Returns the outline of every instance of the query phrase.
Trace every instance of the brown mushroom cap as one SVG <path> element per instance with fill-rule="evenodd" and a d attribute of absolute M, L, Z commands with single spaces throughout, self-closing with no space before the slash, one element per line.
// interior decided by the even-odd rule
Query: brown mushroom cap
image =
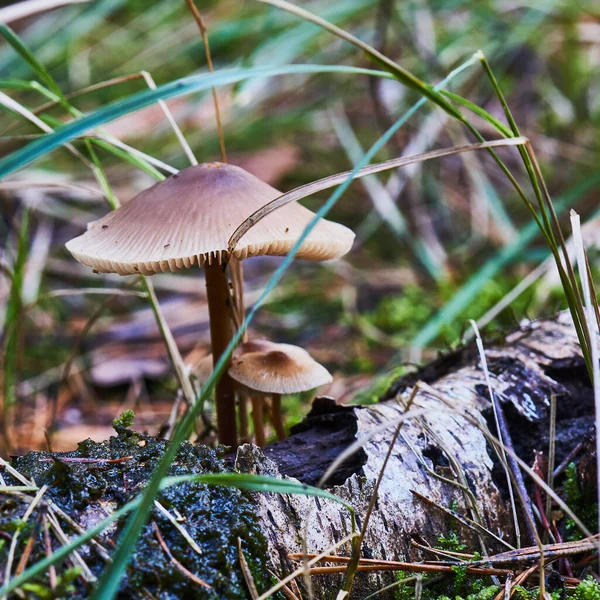
<path fill-rule="evenodd" d="M 91 224 L 85 233 L 67 243 L 66 247 L 79 262 L 100 272 L 115 272 L 122 275 L 140 273 L 148 275 L 160 272 L 173 271 L 213 261 L 221 262 L 227 252 L 229 238 L 240 224 L 254 212 L 282 194 L 277 190 L 239 167 L 220 163 L 206 163 L 187 168 L 142 192 L 118 209 Z M 239 242 L 233 255 L 239 259 L 261 255 L 286 255 L 315 214 L 294 201 L 268 215 L 248 231 Z M 340 257 L 350 251 L 355 233 L 342 225 L 321 219 L 301 246 L 297 258 L 319 261 Z"/>
<path fill-rule="evenodd" d="M 280 394 L 290 394 L 309 390 L 323 385 L 332 381 L 330 373 L 310 356 L 304 349 L 288 344 L 276 344 L 271 342 L 261 341 L 261 345 L 265 345 L 265 349 L 260 351 L 252 351 L 238 355 L 234 360 L 229 370 L 230 376 L 250 389 L 265 393 Z"/>

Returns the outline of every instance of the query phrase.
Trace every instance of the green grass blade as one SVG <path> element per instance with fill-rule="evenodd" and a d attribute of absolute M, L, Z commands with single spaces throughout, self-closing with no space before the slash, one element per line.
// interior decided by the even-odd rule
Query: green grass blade
<path fill-rule="evenodd" d="M 450 91 L 444 90 L 440 93 L 469 110 L 490 124 L 505 137 L 514 137 L 514 136 L 510 128 L 484 109 L 465 98 Z"/>
<path fill-rule="evenodd" d="M 220 358 L 202 390 L 199 400 L 195 403 L 176 427 L 172 440 L 146 488 L 137 511 L 130 518 L 120 537 L 120 541 L 110 566 L 106 569 L 99 582 L 92 600 L 112 600 L 118 591 L 119 583 L 136 543 L 152 509 L 155 496 L 160 489 L 161 481 L 166 475 L 171 464 L 175 458 L 179 447 L 191 431 L 203 402 L 210 393 L 224 370 L 235 348 L 259 310 L 287 271 L 299 249 L 321 218 L 326 216 L 350 185 L 357 172 L 369 162 L 387 143 L 413 113 L 409 111 L 383 134 L 357 164 L 346 180 L 340 185 L 320 208 L 305 228 L 302 234 L 267 283 L 263 291 L 247 315 L 225 351 Z M 448 77 L 452 77 L 474 63 L 472 58 L 451 73 Z M 419 102 L 413 108 L 417 111 Z"/>
<path fill-rule="evenodd" d="M 247 474 L 227 473 L 191 475 L 168 477 L 163 480 L 160 486 L 160 490 L 180 484 L 193 482 L 216 486 L 221 486 L 266 493 L 291 494 L 322 497 L 340 503 L 353 513 L 353 508 L 340 498 L 324 490 L 298 482 L 277 479 L 272 477 Z M 103 531 L 113 523 L 135 510 L 140 504 L 141 496 L 138 496 L 92 527 L 86 529 L 84 533 L 72 539 L 69 544 L 61 546 L 46 558 L 36 563 L 19 575 L 7 582 L 0 589 L 0 598 L 8 595 L 35 577 L 43 574 L 52 566 L 65 560 L 72 552 L 88 542 Z"/>
<path fill-rule="evenodd" d="M 469 306 L 473 297 L 477 295 L 486 283 L 498 273 L 500 269 L 521 255 L 523 251 L 535 238 L 540 232 L 538 225 L 535 221 L 531 221 L 528 225 L 523 228 L 515 241 L 501 250 L 470 278 L 445 305 L 421 330 L 411 342 L 411 349 L 423 348 L 438 336 L 443 326 L 450 323 Z M 600 173 L 595 173 L 574 189 L 556 201 L 556 210 L 558 214 L 571 207 L 575 200 L 591 190 L 600 183 Z"/>
<path fill-rule="evenodd" d="M 56 148 L 92 129 L 135 111 L 153 104 L 160 99 L 167 99 L 203 91 L 207 91 L 214 87 L 237 83 L 253 77 L 267 77 L 292 74 L 321 74 L 325 73 L 356 74 L 393 78 L 390 74 L 381 71 L 338 65 L 288 65 L 280 67 L 261 67 L 245 69 L 237 69 L 187 77 L 160 86 L 155 90 L 145 90 L 113 103 L 90 114 L 75 120 L 52 133 L 34 141 L 0 160 L 0 179 L 32 162 Z"/>
<path fill-rule="evenodd" d="M 377 64 L 383 69 L 391 74 L 400 82 L 424 96 L 455 118 L 461 121 L 465 118 L 453 105 L 440 94 L 437 88 L 421 80 L 413 74 L 386 56 L 370 45 L 332 23 L 305 9 L 284 0 L 258 0 L 262 3 L 268 4 L 295 15 L 307 21 L 315 24 L 344 40 L 354 45 L 362 50 L 368 58 Z"/>
<path fill-rule="evenodd" d="M 11 28 L 4 24 L 0 24 L 0 33 L 4 38 L 23 59 L 31 66 L 34 71 L 52 92 L 62 99 L 63 97 L 62 91 L 45 67 L 27 47 Z"/>
<path fill-rule="evenodd" d="M 325 498 L 341 504 L 347 508 L 350 512 L 354 512 L 353 507 L 337 496 L 323 489 L 294 481 L 266 476 L 235 473 L 219 473 L 198 476 L 190 475 L 169 478 L 170 480 L 191 481 L 196 481 L 214 486 L 233 487 L 242 490 L 281 494 L 295 494 Z"/>
<path fill-rule="evenodd" d="M 5 332 L 5 338 L 3 352 L 4 356 L 3 367 L 3 407 L 4 411 L 3 420 L 4 427 L 10 426 L 10 413 L 16 401 L 16 395 L 15 390 L 16 386 L 19 328 L 21 319 L 22 305 L 22 290 L 27 260 L 30 219 L 30 209 L 26 208 L 22 214 L 22 219 L 19 233 L 17 253 L 15 261 L 8 300 L 6 308 L 4 328 Z M 6 444 L 10 439 L 10 435 L 5 431 Z"/>

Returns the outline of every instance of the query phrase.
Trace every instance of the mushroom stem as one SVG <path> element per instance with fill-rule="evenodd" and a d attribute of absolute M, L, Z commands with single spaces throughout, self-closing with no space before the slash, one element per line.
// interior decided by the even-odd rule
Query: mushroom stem
<path fill-rule="evenodd" d="M 272 423 L 275 429 L 278 440 L 282 440 L 285 439 L 285 430 L 281 410 L 281 394 L 272 394 L 271 399 L 271 413 Z"/>
<path fill-rule="evenodd" d="M 248 414 L 247 399 L 244 395 L 238 392 L 238 411 L 240 427 L 240 442 L 244 443 L 248 442 L 249 438 L 248 418 Z"/>
<path fill-rule="evenodd" d="M 263 405 L 264 401 L 263 396 L 260 395 L 251 397 L 252 405 L 252 418 L 254 426 L 255 436 L 255 444 L 260 447 L 265 447 L 265 437 L 263 417 Z"/>
<path fill-rule="evenodd" d="M 231 308 L 228 301 L 228 283 L 225 272 L 220 264 L 216 261 L 204 264 L 209 313 L 211 341 L 214 367 L 232 339 L 232 331 L 230 313 Z M 227 364 L 215 387 L 215 392 L 218 438 L 221 443 L 235 448 L 237 444 L 236 412 L 234 383 L 227 371 L 230 364 Z"/>

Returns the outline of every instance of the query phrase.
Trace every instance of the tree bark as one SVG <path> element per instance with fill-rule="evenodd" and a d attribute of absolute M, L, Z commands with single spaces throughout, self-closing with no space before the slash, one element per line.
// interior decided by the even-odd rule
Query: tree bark
<path fill-rule="evenodd" d="M 423 554 L 414 544 L 438 545 L 438 538 L 453 530 L 471 551 L 496 552 L 515 542 L 515 531 L 507 491 L 505 473 L 483 432 L 489 426 L 495 434 L 488 387 L 475 344 L 469 344 L 394 382 L 380 403 L 368 406 L 338 406 L 333 399 L 317 398 L 307 419 L 292 429 L 290 437 L 261 449 L 249 444 L 242 445 L 235 454 L 234 466 L 239 472 L 294 478 L 315 486 L 336 458 L 358 440 L 361 446 L 331 474 L 326 488 L 353 506 L 361 529 L 396 426 L 404 419 L 382 477 L 362 548 L 362 557 L 399 561 L 414 561 L 433 558 Z M 594 399 L 570 317 L 563 313 L 557 319 L 528 323 L 496 344 L 485 344 L 492 391 L 501 405 L 516 452 L 531 465 L 536 450 L 547 453 L 551 395 L 558 397 L 556 465 L 570 453 L 590 426 Z M 300 565 L 287 555 L 300 552 L 319 553 L 330 548 L 352 531 L 349 513 L 342 505 L 326 499 L 302 496 L 254 493 L 244 497 L 266 543 L 261 565 L 282 578 Z M 362 598 L 395 581 L 396 574 L 388 572 L 359 573 L 351 597 Z M 311 577 L 313 594 L 320 600 L 335 598 L 343 576 L 328 574 Z M 186 567 L 202 579 L 212 582 L 193 553 L 188 553 Z M 448 515 L 448 509 L 479 523 L 479 533 Z M 102 497 L 93 501 L 105 507 L 123 502 L 122 492 L 109 498 Z M 347 543 L 330 552 L 348 556 L 351 544 Z M 206 562 L 215 548 L 200 541 Z M 229 543 L 237 550 L 237 537 L 247 535 L 231 531 Z M 196 590 L 199 598 L 216 598 L 214 591 Z M 32 460 L 17 459 L 15 466 L 26 471 Z M 119 464 L 125 478 L 135 459 Z M 190 513 L 185 526 L 193 530 L 195 523 Z M 37 472 L 36 482 L 44 481 L 44 474 Z M 394 590 L 378 597 L 394 598 Z M 263 581 L 260 594 L 270 586 Z M 522 511 L 517 507 L 523 532 Z M 186 461 L 178 461 L 179 473 Z"/>
<path fill-rule="evenodd" d="M 493 552 L 506 549 L 490 535 L 477 535 L 474 531 L 453 522 L 442 510 L 423 502 L 419 496 L 479 521 L 486 530 L 514 545 L 515 533 L 504 471 L 481 430 L 458 413 L 463 412 L 495 434 L 489 392 L 475 345 L 470 344 L 395 382 L 380 404 L 362 407 L 341 407 L 319 398 L 305 422 L 293 429 L 290 438 L 267 447 L 263 453 L 249 444 L 238 449 L 236 464 L 239 471 L 280 476 L 293 476 L 306 483 L 316 484 L 334 457 L 356 439 L 365 441 L 360 451 L 336 471 L 330 482 L 337 484 L 327 489 L 352 504 L 360 521 L 365 514 L 399 417 L 406 414 L 406 406 L 417 382 L 426 382 L 437 394 L 418 390 L 409 411 L 416 415 L 405 420 L 385 471 L 363 545 L 362 557 L 404 561 L 432 559 L 416 550 L 413 542 L 437 545 L 439 536 L 458 526 L 458 535 L 472 550 Z M 560 463 L 589 428 L 594 399 L 570 317 L 565 312 L 556 319 L 527 324 L 498 344 L 485 347 L 491 386 L 504 411 L 516 450 L 525 461 L 532 466 L 536 449 L 547 455 L 550 397 L 556 395 L 558 404 L 556 465 Z M 332 501 L 298 496 L 257 495 L 256 502 L 275 571 L 282 576 L 292 570 L 286 555 L 301 552 L 303 537 L 309 553 L 318 553 L 335 544 L 351 531 L 348 512 Z M 360 598 L 395 581 L 391 573 L 359 574 L 355 597 Z M 313 589 L 316 598 L 335 597 L 334 576 L 314 576 Z M 335 552 L 349 556 L 351 546 L 347 543 Z M 518 508 L 522 534 L 525 529 L 520 505 Z M 452 414 L 441 398 L 458 411 Z M 470 494 L 456 485 L 462 481 Z"/>

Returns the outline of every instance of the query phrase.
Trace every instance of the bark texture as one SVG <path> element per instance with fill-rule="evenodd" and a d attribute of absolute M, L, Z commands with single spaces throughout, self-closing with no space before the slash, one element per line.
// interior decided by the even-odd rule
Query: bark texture
<path fill-rule="evenodd" d="M 317 398 L 308 417 L 285 439 L 262 450 L 250 444 L 238 448 L 234 467 L 241 472 L 293 478 L 315 485 L 338 455 L 358 440 L 363 443 L 331 476 L 326 487 L 355 507 L 360 529 L 400 418 L 404 419 L 399 436 L 389 455 L 363 545 L 362 557 L 406 561 L 423 559 L 413 542 L 435 545 L 452 528 L 472 550 L 494 551 L 505 549 L 497 537 L 512 543 L 515 535 L 506 486 L 506 476 L 480 428 L 489 427 L 494 432 L 489 390 L 474 343 L 444 356 L 415 373 L 395 381 L 381 403 L 368 406 L 336 406 L 334 399 Z M 526 324 L 494 345 L 486 342 L 486 353 L 492 390 L 502 405 L 516 449 L 524 460 L 532 465 L 535 451 L 547 452 L 549 407 L 552 395 L 557 396 L 557 465 L 582 439 L 592 424 L 593 399 L 577 340 L 568 314 L 555 319 Z M 200 543 L 204 564 L 189 549 L 178 556 L 188 569 L 211 584 L 220 573 L 218 559 L 210 563 L 214 576 L 202 567 L 218 549 L 214 545 L 214 535 L 221 535 L 219 547 L 237 547 L 237 538 L 242 537 L 248 550 L 262 548 L 253 564 L 282 578 L 300 565 L 290 562 L 287 555 L 304 549 L 316 554 L 333 546 L 352 530 L 348 512 L 339 504 L 319 498 L 268 494 L 229 494 L 226 502 L 245 502 L 229 541 L 223 530 L 234 513 L 221 507 L 223 497 L 204 487 L 192 499 L 211 506 L 207 512 L 197 511 L 198 526 L 209 527 L 217 512 L 224 521 Z M 128 480 L 127 470 L 136 468 L 137 480 L 127 487 L 128 495 L 143 487 L 142 458 L 121 463 L 102 495 L 91 503 L 118 505 L 125 500 L 120 482 Z M 394 573 L 359 573 L 352 597 L 361 598 L 395 581 Z M 312 577 L 313 597 L 323 600 L 336 597 L 341 577 L 329 574 Z M 208 464 L 208 449 L 186 447 L 181 451 L 191 458 L 175 462 L 176 473 L 184 472 L 186 464 Z M 459 524 L 439 507 L 449 508 L 477 522 L 497 538 Z M 35 474 L 38 486 L 49 478 L 50 470 L 73 468 L 56 457 L 59 464 L 44 463 Z M 161 593 L 160 585 L 167 586 L 155 567 L 148 588 L 157 597 L 172 598 Z M 188 597 L 217 598 L 214 590 L 196 589 Z M 136 445 L 157 448 L 165 444 L 146 437 Z M 140 544 L 140 553 L 151 544 L 152 532 L 149 528 Z M 191 505 L 182 504 L 189 507 L 186 526 L 193 531 L 196 526 Z M 26 471 L 32 459 L 15 461 L 16 467 Z M 348 542 L 331 553 L 350 555 Z M 236 577 L 238 587 L 243 585 L 232 564 L 227 577 Z M 90 562 L 98 560 L 98 572 L 103 567 L 92 550 L 86 556 Z M 143 458 L 152 469 L 159 454 Z M 118 443 L 111 440 L 112 457 L 119 455 Z M 270 585 L 262 573 L 260 593 Z M 253 518 L 258 529 L 241 525 Z M 173 493 L 172 503 L 181 500 L 181 494 Z M 143 562 L 134 558 L 133 563 L 139 571 Z M 81 443 L 79 455 L 85 456 L 85 445 Z M 425 503 L 422 496 L 434 502 L 438 507 Z M 394 598 L 392 590 L 380 598 Z M 170 525 L 162 520 L 163 530 Z M 468 415 L 475 425 L 460 414 Z"/>
<path fill-rule="evenodd" d="M 412 541 L 436 544 L 439 536 L 447 533 L 452 520 L 437 508 L 425 504 L 413 492 L 480 522 L 487 530 L 514 544 L 514 528 L 508 500 L 505 474 L 482 432 L 428 391 L 418 391 L 409 410 L 416 416 L 404 422 L 383 476 L 363 547 L 363 557 L 396 560 L 418 560 L 423 557 L 414 547 Z M 333 458 L 354 439 L 366 440 L 360 451 L 334 473 L 332 492 L 354 505 L 360 524 L 370 501 L 399 417 L 404 414 L 415 384 L 423 380 L 458 411 L 467 414 L 495 434 L 488 387 L 474 343 L 441 358 L 394 384 L 380 404 L 363 407 L 339 407 L 321 398 L 308 417 L 289 438 L 266 449 L 265 454 L 251 445 L 242 446 L 237 453 L 237 467 L 242 471 L 280 476 L 293 476 L 307 483 L 316 483 Z M 522 458 L 532 465 L 535 451 L 547 452 L 551 395 L 557 396 L 557 465 L 592 426 L 593 400 L 577 339 L 569 315 L 563 314 L 556 319 L 525 324 L 522 328 L 486 350 L 491 386 L 506 415 L 515 447 Z M 288 553 L 301 552 L 303 535 L 309 552 L 318 553 L 333 545 L 351 531 L 348 513 L 336 503 L 307 497 L 266 495 L 255 497 L 274 569 L 282 575 L 292 568 L 286 560 Z M 356 597 L 362 597 L 394 581 L 393 574 L 359 575 Z M 477 536 L 472 530 L 459 526 L 459 536 L 474 549 L 481 549 L 482 542 L 489 551 L 501 549 L 501 544 L 490 536 Z M 317 598 L 335 597 L 332 575 L 313 577 L 313 588 Z M 347 543 L 336 552 L 347 555 L 351 551 Z"/>

